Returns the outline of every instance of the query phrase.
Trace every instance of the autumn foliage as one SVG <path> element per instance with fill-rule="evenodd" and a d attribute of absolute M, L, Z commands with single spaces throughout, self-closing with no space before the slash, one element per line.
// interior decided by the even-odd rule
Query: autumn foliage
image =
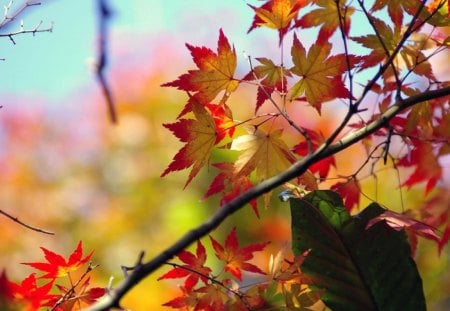
<path fill-rule="evenodd" d="M 443 163 L 450 153 L 450 81 L 434 60 L 442 55 L 448 62 L 449 48 L 450 0 L 412 1 L 269 0 L 248 4 L 254 15 L 247 32 L 268 28 L 278 33 L 273 44 L 279 52 L 279 57 L 272 59 L 265 55 L 250 55 L 241 59 L 225 29 L 218 29 L 217 46 L 213 48 L 186 43 L 193 62 L 192 68 L 161 86 L 178 89 L 185 96 L 175 120 L 162 125 L 181 143 L 181 147 L 163 171 L 161 177 L 187 170 L 186 192 L 202 170 L 215 173 L 204 190 L 203 201 L 217 196 L 220 206 L 212 218 L 190 232 L 152 261 L 145 263 L 141 257 L 136 265 L 125 269 L 128 273 L 118 290 L 89 286 L 92 252 L 84 256 L 81 241 L 67 260 L 62 256 L 42 247 L 46 261 L 24 263 L 44 274 L 32 273 L 19 284 L 10 281 L 4 271 L 0 279 L 0 306 L 16 304 L 30 311 L 46 306 L 52 310 L 77 310 L 92 303 L 94 311 L 120 306 L 119 301 L 135 284 L 161 266 L 169 266 L 168 270 L 160 272 L 158 281 L 178 283 L 179 293 L 162 305 L 174 309 L 187 310 L 322 310 L 327 307 L 337 310 L 382 310 L 405 306 L 405 310 L 424 310 L 426 306 L 420 275 L 413 259 L 417 251 L 420 236 L 435 244 L 433 256 L 443 252 L 450 238 L 449 189 L 444 180 L 445 170 Z M 212 232 L 225 218 L 249 203 L 255 216 L 245 221 L 255 227 L 278 198 L 290 203 L 292 236 L 288 246 L 275 245 L 276 251 L 268 255 L 271 241 L 243 241 L 238 234 L 241 228 L 233 227 L 222 242 Z M 401 198 L 401 206 L 381 200 L 384 185 L 378 176 L 387 171 Z M 422 202 L 403 201 L 403 192 L 419 190 Z M 252 102 L 234 101 L 235 93 L 252 92 Z M 407 286 L 396 284 L 404 277 L 415 297 L 405 304 Z M 396 259 L 386 264 L 391 270 L 380 268 L 388 255 Z M 75 279 L 71 275 L 84 267 L 85 271 Z M 58 281 L 69 278 L 69 285 L 63 286 Z M 251 106 L 246 113 L 239 105 Z M 194 249 L 186 249 L 193 242 Z"/>
<path fill-rule="evenodd" d="M 82 242 L 79 242 L 76 248 L 72 253 L 67 260 L 59 254 L 42 247 L 46 262 L 42 262 L 22 263 L 33 268 L 38 271 L 32 273 L 19 284 L 9 280 L 4 270 L 0 278 L 0 305 L 3 310 L 21 310 L 28 311 L 39 310 L 43 308 L 57 311 L 78 310 L 92 304 L 106 293 L 106 288 L 90 287 L 90 273 L 95 267 L 89 262 L 93 254 L 93 252 L 83 257 L 83 249 Z M 44 273 L 38 276 L 37 273 Z"/>
<path fill-rule="evenodd" d="M 217 53 L 206 47 L 196 47 L 186 44 L 198 69 L 191 70 L 163 86 L 177 88 L 187 94 L 187 101 L 177 122 L 164 125 L 185 145 L 175 156 L 162 175 L 192 167 L 186 185 L 190 183 L 203 166 L 212 166 L 220 170 L 205 195 L 205 199 L 214 194 L 221 194 L 221 203 L 226 204 L 258 183 L 284 172 L 293 164 L 344 137 L 346 127 L 355 130 L 363 129 L 379 119 L 406 96 L 415 96 L 427 91 L 445 88 L 450 84 L 437 78 L 431 61 L 431 57 L 446 50 L 449 42 L 440 33 L 449 21 L 448 2 L 439 0 L 427 5 L 418 1 L 391 2 L 375 1 L 370 7 L 363 1 L 354 2 L 324 0 L 312 1 L 270 0 L 259 6 L 249 5 L 255 14 L 248 33 L 260 27 L 267 27 L 278 31 L 281 62 L 264 57 L 248 58 L 249 73 L 238 78 L 235 47 L 231 45 L 223 30 L 219 30 Z M 376 131 L 361 137 L 368 159 L 353 159 L 361 164 L 348 176 L 339 175 L 339 163 L 332 153 L 312 163 L 305 172 L 285 187 L 299 198 L 311 191 L 328 187 L 341 195 L 346 211 L 353 212 L 359 207 L 363 191 L 362 182 L 368 176 L 376 177 L 376 169 L 389 162 L 394 171 L 404 167 L 411 169 L 406 177 L 398 182 L 398 187 L 411 188 L 425 182 L 425 195 L 436 188 L 442 178 L 442 169 L 439 159 L 448 153 L 448 136 L 442 128 L 447 114 L 448 95 L 428 100 L 398 113 Z M 211 269 L 204 267 L 205 255 L 203 245 L 197 244 L 198 267 L 190 264 L 185 272 L 181 266 L 177 266 L 161 278 L 190 275 L 183 287 L 183 298 L 177 298 L 166 305 L 175 308 L 187 307 L 189 301 L 194 309 L 214 310 L 234 307 L 223 305 L 223 294 L 231 290 L 227 278 L 220 281 L 225 290 L 217 289 L 217 277 L 210 277 Z M 427 222 L 426 218 L 415 220 L 408 206 L 398 213 L 389 210 L 368 222 L 367 231 L 380 220 L 396 231 L 406 232 L 411 241 L 411 250 L 414 255 L 418 235 L 436 241 L 442 251 L 449 234 L 439 235 L 437 229 L 446 222 Z M 319 119 L 324 108 L 344 111 L 341 124 L 331 136 L 326 136 L 320 129 L 303 126 L 301 117 L 293 119 L 292 111 L 303 102 L 312 107 Z M 233 93 L 250 86 L 257 92 L 253 116 L 237 116 L 233 114 Z M 225 248 L 211 238 L 217 258 L 227 263 L 237 255 L 229 247 L 236 245 L 234 229 L 228 237 Z M 210 163 L 213 150 L 223 153 L 234 152 L 234 162 Z M 353 35 L 356 17 L 364 17 L 366 34 Z M 314 27 L 318 30 L 315 42 L 306 43 L 302 30 Z M 204 284 L 194 291 L 192 284 L 192 270 L 197 271 Z M 229 263 L 223 267 L 241 282 L 241 271 Z M 177 256 L 186 265 L 194 258 L 184 251 Z M 269 290 L 259 288 L 260 299 L 270 306 L 269 298 L 263 296 Z M 265 207 L 270 206 L 271 192 L 264 195 Z M 218 110 L 225 112 L 226 118 L 219 118 L 213 113 Z M 256 200 L 249 201 L 259 218 Z M 242 270 L 263 273 L 256 266 Z M 184 119 L 184 115 L 191 112 L 195 119 Z M 286 134 L 286 127 L 290 127 L 296 134 Z M 249 310 L 265 307 L 246 305 Z M 282 291 L 285 298 L 293 292 Z M 369 83 L 362 78 L 371 74 Z M 379 16 L 388 15 L 390 20 Z M 212 300 L 210 294 L 219 300 Z M 238 291 L 238 295 L 248 295 Z M 286 300 L 284 306 L 290 308 Z"/>

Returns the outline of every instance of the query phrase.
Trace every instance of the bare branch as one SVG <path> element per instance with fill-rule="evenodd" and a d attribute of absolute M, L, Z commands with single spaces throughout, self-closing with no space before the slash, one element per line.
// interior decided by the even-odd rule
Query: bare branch
<path fill-rule="evenodd" d="M 6 212 L 2 210 L 0 210 L 0 214 L 1 214 L 19 224 L 31 230 L 42 233 L 50 235 L 54 235 L 55 233 L 29 225 L 18 219 L 20 218 L 16 217 L 15 217 Z"/>
<path fill-rule="evenodd" d="M 108 23 L 111 17 L 111 10 L 107 0 L 98 0 L 98 9 L 99 27 L 98 42 L 99 46 L 97 64 L 96 70 L 97 78 L 99 82 L 100 86 L 108 107 L 109 115 L 110 119 L 112 123 L 117 123 L 117 116 L 113 98 L 112 93 L 104 72 L 108 62 Z"/>
<path fill-rule="evenodd" d="M 21 22 L 20 30 L 14 32 L 4 33 L 0 33 L 0 37 L 7 37 L 11 40 L 13 44 L 17 44 L 16 43 L 14 39 L 14 36 L 30 33 L 34 36 L 37 33 L 48 32 L 52 32 L 53 30 L 53 25 L 52 23 L 50 27 L 44 29 L 40 29 L 41 24 L 42 26 L 42 21 L 32 29 L 24 29 L 23 22 Z"/>
<path fill-rule="evenodd" d="M 41 2 L 37 1 L 27 1 L 13 13 L 9 17 L 8 15 L 13 3 L 13 0 L 11 0 L 8 4 L 4 6 L 4 14 L 3 19 L 0 23 L 0 29 L 4 28 L 9 24 L 15 20 L 16 20 L 18 16 L 22 14 L 26 9 L 32 6 L 37 6 L 41 5 Z"/>
<path fill-rule="evenodd" d="M 450 87 L 429 91 L 404 99 L 398 99 L 396 103 L 387 110 L 377 119 L 362 128 L 350 133 L 334 144 L 329 144 L 325 143 L 316 150 L 313 154 L 309 154 L 285 171 L 273 177 L 263 181 L 249 190 L 228 203 L 223 205 L 211 218 L 196 228 L 187 233 L 171 246 L 150 261 L 140 265 L 114 290 L 94 305 L 87 309 L 89 311 L 105 311 L 115 307 L 120 307 L 120 300 L 126 293 L 143 279 L 170 260 L 181 251 L 197 240 L 208 234 L 214 229 L 224 220 L 232 214 L 240 209 L 252 200 L 272 190 L 290 180 L 305 173 L 310 166 L 320 160 L 337 153 L 345 149 L 358 142 L 369 135 L 386 126 L 392 118 L 406 109 L 425 101 L 450 95 Z"/>

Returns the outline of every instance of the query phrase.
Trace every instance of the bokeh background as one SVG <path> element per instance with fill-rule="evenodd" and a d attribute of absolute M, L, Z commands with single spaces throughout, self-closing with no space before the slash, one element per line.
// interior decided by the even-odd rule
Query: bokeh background
<path fill-rule="evenodd" d="M 157 254 L 192 227 L 201 223 L 217 209 L 218 199 L 200 200 L 216 172 L 212 169 L 204 171 L 183 191 L 187 174 L 183 172 L 171 174 L 161 180 L 159 176 L 181 145 L 161 124 L 174 121 L 186 100 L 184 93 L 159 86 L 193 66 L 185 44 L 202 45 L 215 49 L 220 27 L 236 47 L 238 58 L 238 77 L 249 71 L 245 55 L 279 58 L 278 39 L 276 32 L 260 29 L 246 35 L 253 15 L 245 1 L 172 0 L 168 1 L 145 0 L 109 1 L 114 13 L 110 29 L 108 76 L 118 110 L 119 124 L 112 126 L 93 69 L 97 55 L 97 13 L 95 0 L 42 0 L 42 6 L 29 8 L 22 17 L 25 28 L 32 28 L 41 21 L 44 28 L 53 23 L 53 32 L 16 36 L 14 45 L 7 37 L 0 40 L 0 82 L 0 209 L 27 223 L 57 233 L 50 236 L 28 230 L 5 218 L 0 216 L 0 268 L 6 269 L 10 278 L 20 280 L 31 272 L 21 262 L 42 260 L 41 246 L 67 255 L 81 239 L 86 250 L 95 250 L 94 262 L 100 264 L 92 282 L 99 286 L 106 286 L 111 275 L 117 283 L 122 279 L 120 265 L 134 265 L 140 251 L 145 250 L 147 260 Z M 269 253 L 274 253 L 290 239 L 288 207 L 274 200 L 268 210 L 261 209 L 261 218 L 257 219 L 250 208 L 245 208 L 229 219 L 212 234 L 220 241 L 236 225 L 241 244 L 273 241 L 267 252 L 256 258 L 254 263 L 267 268 Z M 435 245 L 421 240 L 418 258 L 431 308 L 437 309 L 450 296 L 449 255 L 449 246 L 438 257 Z M 133 310 L 167 310 L 159 306 L 177 295 L 176 282 L 155 280 L 167 269 L 161 269 L 129 293 L 123 305 Z M 423 201 L 423 189 L 416 189 L 404 194 L 401 202 L 396 174 L 387 170 L 379 173 L 378 177 L 389 181 L 376 184 L 377 199 L 393 209 L 401 209 L 404 204 Z M 243 87 L 238 95 L 233 95 L 230 104 L 235 114 L 248 115 L 254 110 L 254 89 Z M 339 111 L 324 108 L 322 121 L 314 121 L 312 109 L 303 107 L 297 112 L 327 134 L 339 120 L 333 118 Z M 347 153 L 338 157 L 340 174 L 351 174 L 359 164 L 347 154 L 364 156 L 363 148 L 354 147 Z M 370 196 L 374 197 L 374 181 L 363 184 Z M 16 21 L 7 29 L 12 31 L 20 27 L 20 21 Z M 315 38 L 312 33 L 301 39 L 310 43 Z M 1 0 L 0 4 L 5 5 L 10 1 Z"/>

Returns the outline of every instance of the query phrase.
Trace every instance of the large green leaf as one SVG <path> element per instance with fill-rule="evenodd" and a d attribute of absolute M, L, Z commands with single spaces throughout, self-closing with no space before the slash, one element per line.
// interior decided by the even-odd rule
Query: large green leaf
<path fill-rule="evenodd" d="M 366 223 L 385 211 L 376 203 L 371 204 L 358 215 L 350 216 L 344 207 L 342 200 L 337 193 L 330 191 L 313 191 L 301 199 L 295 198 L 290 199 L 292 219 L 292 245 L 294 254 L 298 255 L 309 249 L 311 250 L 302 266 L 302 270 L 315 279 L 315 288 L 325 291 L 322 298 L 326 305 L 335 311 L 343 310 L 347 311 L 356 310 L 412 310 L 417 311 L 426 310 L 421 278 L 418 273 L 415 263 L 411 257 L 409 244 L 404 233 L 395 231 L 383 222 L 378 223 L 366 230 Z"/>

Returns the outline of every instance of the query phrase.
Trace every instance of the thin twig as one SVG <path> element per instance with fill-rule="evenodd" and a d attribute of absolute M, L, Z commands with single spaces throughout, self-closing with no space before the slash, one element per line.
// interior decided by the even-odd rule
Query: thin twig
<path fill-rule="evenodd" d="M 114 102 L 112 92 L 104 73 L 108 62 L 108 23 L 111 17 L 111 10 L 108 4 L 108 0 L 98 0 L 98 8 L 99 28 L 98 41 L 99 47 L 97 65 L 96 69 L 97 76 L 100 86 L 108 107 L 109 115 L 110 119 L 113 124 L 117 124 L 117 116 Z"/>
<path fill-rule="evenodd" d="M 224 284 L 216 279 L 208 275 L 206 275 L 187 266 L 185 266 L 178 264 L 170 262 L 166 262 L 165 264 L 170 266 L 191 272 L 198 275 L 202 278 L 208 279 L 208 280 L 217 285 L 218 285 L 223 288 L 227 291 L 237 296 L 241 299 L 246 295 L 242 293 L 238 290 L 232 290 L 234 289 L 228 287 Z"/>
<path fill-rule="evenodd" d="M 281 109 L 261 83 L 254 70 L 254 69 L 250 55 L 247 58 L 250 68 L 250 69 L 257 84 L 266 97 L 267 100 L 269 100 L 279 113 L 289 124 L 292 127 L 297 131 L 306 139 L 308 146 L 308 150 L 311 151 L 311 140 L 308 135 L 307 132 L 295 124 L 295 122 L 291 119 L 290 118 L 285 111 L 285 109 Z"/>
<path fill-rule="evenodd" d="M 14 39 L 14 35 L 15 36 L 23 34 L 32 33 L 33 37 L 36 33 L 48 32 L 52 32 L 53 30 L 53 23 L 49 28 L 43 29 L 39 29 L 39 28 L 42 24 L 42 20 L 36 27 L 32 29 L 28 29 L 28 30 L 23 28 L 23 25 L 21 25 L 21 29 L 17 31 L 13 32 L 5 33 L 0 33 L 0 37 L 8 37 L 12 42 L 15 46 L 16 43 Z"/>
<path fill-rule="evenodd" d="M 27 1 L 10 16 L 8 16 L 8 14 L 10 10 L 13 3 L 13 0 L 11 0 L 8 4 L 4 6 L 4 16 L 2 21 L 0 21 L 0 29 L 5 27 L 6 26 L 10 23 L 17 19 L 17 17 L 23 13 L 26 9 L 32 6 L 37 6 L 41 5 L 41 2 L 37 1 Z"/>
<path fill-rule="evenodd" d="M 1 214 L 12 220 L 17 223 L 31 230 L 42 233 L 50 235 L 54 235 L 56 233 L 49 231 L 39 228 L 35 227 L 25 223 L 22 221 L 17 217 L 15 217 L 6 212 L 2 210 L 0 210 L 0 214 Z"/>
<path fill-rule="evenodd" d="M 358 0 L 358 2 L 366 17 L 374 32 L 385 54 L 388 59 L 390 58 L 390 53 L 380 33 L 371 16 L 367 10 L 364 5 L 364 3 L 362 0 Z M 401 96 L 400 95 L 402 85 L 396 68 L 394 62 L 390 62 L 390 65 L 392 69 L 397 86 L 397 96 Z M 394 31 L 394 32 L 398 30 L 396 25 Z M 420 8 L 419 11 L 420 13 Z"/>

